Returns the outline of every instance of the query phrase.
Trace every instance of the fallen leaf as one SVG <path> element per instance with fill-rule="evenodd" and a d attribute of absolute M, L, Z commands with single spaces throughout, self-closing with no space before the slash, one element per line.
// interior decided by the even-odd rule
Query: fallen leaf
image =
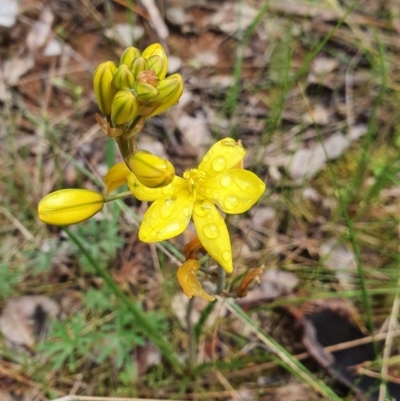
<path fill-rule="evenodd" d="M 294 288 L 298 285 L 299 281 L 298 277 L 295 274 L 275 269 L 270 269 L 266 271 L 259 277 L 260 283 L 252 289 L 248 290 L 246 297 L 236 300 L 241 305 L 255 302 L 270 301 L 284 295 L 290 294 Z"/>
<path fill-rule="evenodd" d="M 7 302 L 0 317 L 0 330 L 8 341 L 12 344 L 23 345 L 32 348 L 35 342 L 35 336 L 40 332 L 43 325 L 43 314 L 56 318 L 59 312 L 59 307 L 57 303 L 51 299 L 45 296 L 22 296 L 17 298 L 11 299 Z"/>
<path fill-rule="evenodd" d="M 43 47 L 45 44 L 51 31 L 51 29 L 54 19 L 54 15 L 49 7 L 44 7 L 41 12 L 39 19 L 34 23 L 27 36 L 26 40 L 26 44 L 30 52 L 34 52 Z"/>
<path fill-rule="evenodd" d="M 296 151 L 292 159 L 290 166 L 290 175 L 294 180 L 299 181 L 310 179 L 317 175 L 323 168 L 327 160 L 331 160 L 336 159 L 342 155 L 344 151 L 350 146 L 350 140 L 341 133 L 337 133 L 332 135 L 321 143 L 315 143 L 309 148 L 302 148 Z"/>
<path fill-rule="evenodd" d="M 354 280 L 354 274 L 351 272 L 356 270 L 356 261 L 354 253 L 347 248 L 344 244 L 339 242 L 336 238 L 331 238 L 321 244 L 320 251 L 320 255 L 323 260 L 324 266 L 335 272 L 336 277 L 343 288 L 349 290 L 353 289 L 355 285 L 351 284 Z"/>
<path fill-rule="evenodd" d="M 124 23 L 115 24 L 113 28 L 106 29 L 104 33 L 106 37 L 115 41 L 119 43 L 123 48 L 131 46 L 136 42 L 143 36 L 144 32 L 144 28 L 139 25 L 133 25 Z"/>
<path fill-rule="evenodd" d="M 18 13 L 18 1 L 16 0 L 1 0 L 0 3 L 0 26 L 4 26 L 8 28 L 12 27 L 15 23 L 16 21 L 16 17 Z"/>

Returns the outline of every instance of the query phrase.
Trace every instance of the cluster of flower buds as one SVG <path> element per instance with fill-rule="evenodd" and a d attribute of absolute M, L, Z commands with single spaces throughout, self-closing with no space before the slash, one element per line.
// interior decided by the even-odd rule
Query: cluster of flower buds
<path fill-rule="evenodd" d="M 158 115 L 177 103 L 183 91 L 183 81 L 181 75 L 176 73 L 166 78 L 168 59 L 163 48 L 160 44 L 156 43 L 147 47 L 142 53 L 135 47 L 126 48 L 121 57 L 119 67 L 112 61 L 103 62 L 96 68 L 93 79 L 95 96 L 100 109 L 103 114 L 110 118 L 114 126 L 122 126 L 131 122 L 137 117 L 149 118 Z"/>

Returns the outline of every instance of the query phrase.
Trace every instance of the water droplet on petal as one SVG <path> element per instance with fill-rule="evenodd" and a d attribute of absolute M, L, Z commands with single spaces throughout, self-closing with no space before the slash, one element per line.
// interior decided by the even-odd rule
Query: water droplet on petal
<path fill-rule="evenodd" d="M 51 197 L 55 199 L 59 197 L 59 193 L 55 193 L 52 195 L 53 196 Z"/>
<path fill-rule="evenodd" d="M 235 176 L 234 175 L 234 180 L 235 182 L 240 188 L 243 192 L 245 192 L 247 191 L 249 186 L 250 186 L 249 182 L 246 181 L 239 177 Z"/>
<path fill-rule="evenodd" d="M 203 227 L 203 231 L 204 235 L 210 239 L 215 239 L 219 237 L 219 230 L 217 226 L 217 225 L 210 223 L 212 224 L 208 224 Z"/>
<path fill-rule="evenodd" d="M 223 170 L 226 166 L 227 163 L 226 162 L 225 158 L 221 156 L 217 157 L 213 160 L 212 165 L 213 169 L 218 172 Z"/>
<path fill-rule="evenodd" d="M 170 198 L 171 199 L 167 199 L 165 203 L 161 206 L 160 211 L 160 216 L 165 219 L 171 216 L 174 210 L 173 203 L 172 199 Z"/>
<path fill-rule="evenodd" d="M 191 213 L 191 211 L 189 207 L 184 207 L 182 211 L 183 213 L 186 217 L 190 217 Z"/>
<path fill-rule="evenodd" d="M 232 195 L 229 195 L 224 198 L 224 205 L 226 209 L 230 209 L 231 210 L 238 206 L 239 202 L 238 198 L 236 196 Z"/>
<path fill-rule="evenodd" d="M 222 253 L 222 257 L 224 261 L 228 262 L 231 258 L 232 257 L 231 252 L 227 251 L 225 251 Z"/>
<path fill-rule="evenodd" d="M 207 216 L 208 219 L 212 220 L 213 218 L 213 214 L 211 213 L 210 212 Z"/>
<path fill-rule="evenodd" d="M 206 194 L 210 195 L 212 191 L 211 188 L 206 188 Z"/>
<path fill-rule="evenodd" d="M 216 191 L 213 195 L 213 199 L 214 198 L 217 200 L 219 197 L 221 195 L 217 192 Z"/>
<path fill-rule="evenodd" d="M 232 183 L 232 178 L 228 175 L 223 175 L 220 180 L 222 186 L 226 188 L 227 187 L 229 187 Z"/>
<path fill-rule="evenodd" d="M 207 155 L 205 155 L 202 160 L 206 162 L 209 160 L 209 156 Z"/>

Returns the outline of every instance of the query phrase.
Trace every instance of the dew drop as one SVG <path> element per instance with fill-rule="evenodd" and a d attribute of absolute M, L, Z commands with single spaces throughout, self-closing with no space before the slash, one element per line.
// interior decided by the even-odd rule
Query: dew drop
<path fill-rule="evenodd" d="M 221 156 L 217 157 L 212 161 L 212 163 L 213 169 L 218 172 L 223 170 L 226 166 L 227 163 L 226 162 L 225 158 Z"/>
<path fill-rule="evenodd" d="M 202 160 L 205 162 L 207 162 L 209 160 L 209 156 L 207 155 L 205 155 Z"/>
<path fill-rule="evenodd" d="M 206 188 L 206 194 L 210 195 L 212 191 L 211 188 Z"/>
<path fill-rule="evenodd" d="M 225 251 L 222 253 L 222 257 L 224 261 L 228 262 L 231 259 L 232 255 L 231 257 L 231 252 L 227 251 Z"/>
<path fill-rule="evenodd" d="M 224 205 L 226 209 L 231 210 L 237 207 L 239 203 L 239 199 L 235 196 L 233 195 L 229 195 L 224 198 Z"/>
<path fill-rule="evenodd" d="M 217 200 L 218 198 L 219 200 L 220 194 L 217 192 L 216 192 L 213 194 L 213 198 Z"/>
<path fill-rule="evenodd" d="M 165 219 L 170 217 L 172 214 L 174 210 L 172 199 L 167 199 L 165 203 L 160 209 L 160 216 Z"/>
<path fill-rule="evenodd" d="M 182 211 L 183 213 L 186 217 L 190 217 L 191 213 L 191 211 L 189 207 L 184 207 Z"/>
<path fill-rule="evenodd" d="M 245 192 L 247 191 L 249 186 L 250 186 L 249 182 L 246 181 L 239 177 L 235 176 L 234 175 L 234 180 L 235 182 L 240 188 L 243 192 Z"/>
<path fill-rule="evenodd" d="M 223 175 L 220 180 L 222 186 L 226 188 L 227 187 L 229 187 L 232 183 L 232 178 L 228 175 Z"/>
<path fill-rule="evenodd" d="M 55 199 L 59 197 L 59 194 L 58 193 L 54 193 L 52 196 L 53 199 Z"/>
<path fill-rule="evenodd" d="M 214 214 L 210 213 L 209 214 L 208 213 L 206 217 L 211 220 L 213 219 L 213 215 Z"/>
<path fill-rule="evenodd" d="M 211 224 L 206 224 L 203 228 L 203 232 L 206 237 L 210 239 L 215 239 L 219 237 L 219 230 L 217 226 L 217 225 L 210 223 Z"/>

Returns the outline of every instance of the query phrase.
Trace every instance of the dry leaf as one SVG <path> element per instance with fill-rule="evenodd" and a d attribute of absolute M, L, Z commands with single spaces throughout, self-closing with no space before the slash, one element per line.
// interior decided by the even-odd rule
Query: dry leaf
<path fill-rule="evenodd" d="M 320 251 L 320 255 L 323 259 L 324 266 L 331 270 L 333 270 L 339 282 L 343 288 L 349 290 L 355 288 L 351 281 L 354 281 L 354 276 L 351 271 L 355 271 L 356 267 L 356 261 L 354 253 L 347 248 L 344 244 L 338 242 L 336 238 L 332 238 L 321 244 Z"/>
<path fill-rule="evenodd" d="M 18 13 L 18 1 L 16 0 L 1 0 L 0 3 L 0 26 L 4 26 L 9 28 L 13 26 L 14 25 L 16 21 L 16 17 Z"/>
<path fill-rule="evenodd" d="M 299 181 L 311 179 L 321 171 L 325 165 L 327 159 L 331 160 L 336 159 L 342 155 L 344 151 L 350 146 L 350 140 L 341 133 L 336 133 L 323 141 L 322 143 L 316 143 L 309 148 L 302 148 L 295 152 L 290 167 L 290 175 L 294 180 Z"/>
<path fill-rule="evenodd" d="M 34 24 L 27 36 L 26 43 L 28 48 L 30 52 L 35 52 L 44 46 L 51 31 L 51 27 L 54 20 L 54 15 L 49 7 L 43 7 L 42 11 L 38 20 Z"/>
<path fill-rule="evenodd" d="M 45 296 L 22 296 L 17 298 L 11 299 L 7 302 L 0 317 L 0 330 L 8 341 L 12 344 L 24 345 L 30 348 L 35 344 L 35 324 L 40 323 L 42 322 L 35 322 L 35 317 L 41 314 L 43 318 L 43 313 L 47 314 L 54 318 L 59 314 L 59 307 L 57 303 L 51 299 Z"/>

